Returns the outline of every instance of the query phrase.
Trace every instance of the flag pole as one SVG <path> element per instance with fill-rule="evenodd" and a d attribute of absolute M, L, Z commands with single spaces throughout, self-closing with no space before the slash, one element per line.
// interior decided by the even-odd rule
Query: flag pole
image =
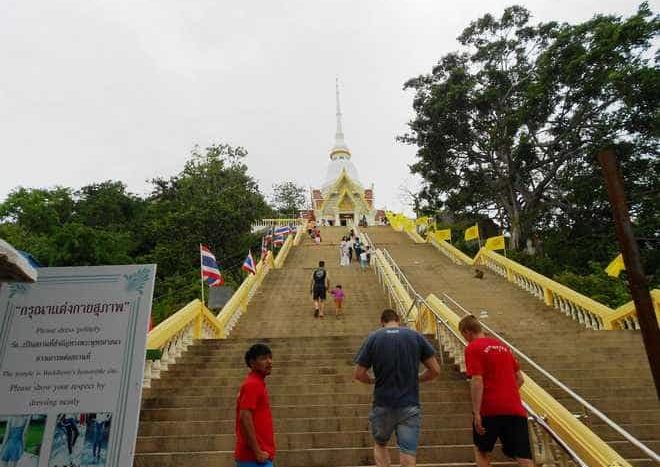
<path fill-rule="evenodd" d="M 204 285 L 203 271 L 202 267 L 203 265 L 202 248 L 202 244 L 200 244 L 200 271 L 201 289 L 202 305 L 205 306 Z"/>
<path fill-rule="evenodd" d="M 478 239 L 479 251 L 482 247 L 481 242 L 480 233 L 478 225 L 478 223 L 475 224 L 477 228 Z"/>

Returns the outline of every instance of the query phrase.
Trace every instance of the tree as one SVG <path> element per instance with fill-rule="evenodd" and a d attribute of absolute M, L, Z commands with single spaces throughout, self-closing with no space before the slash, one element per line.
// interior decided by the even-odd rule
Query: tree
<path fill-rule="evenodd" d="M 180 173 L 168 179 L 158 178 L 153 180 L 154 190 L 149 198 L 146 216 L 145 239 L 148 252 L 140 258 L 145 262 L 154 262 L 158 264 L 157 295 L 169 290 L 171 284 L 181 285 L 180 277 L 186 276 L 186 285 L 199 283 L 199 243 L 207 244 L 214 253 L 229 283 L 240 281 L 240 275 L 233 277 L 230 271 L 237 271 L 249 248 L 257 246 L 258 240 L 250 234 L 252 223 L 269 213 L 269 209 L 253 178 L 248 175 L 244 159 L 247 153 L 243 148 L 219 144 L 208 147 L 203 152 L 196 148 Z M 198 294 L 199 288 L 193 288 L 178 298 L 183 301 Z"/>
<path fill-rule="evenodd" d="M 410 168 L 426 180 L 421 195 L 434 208 L 462 212 L 496 212 L 503 209 L 514 249 L 544 220 L 553 222 L 559 213 L 573 174 L 593 166 L 593 154 L 605 145 L 628 146 L 635 160 L 657 154 L 658 123 L 656 116 L 660 85 L 659 73 L 649 62 L 647 53 L 660 25 L 657 17 L 652 15 L 647 4 L 642 4 L 636 15 L 625 20 L 611 16 L 599 16 L 579 25 L 550 23 L 530 25 L 530 12 L 519 6 L 507 8 L 499 19 L 487 15 L 469 25 L 458 39 L 465 50 L 443 56 L 430 74 L 409 80 L 403 87 L 417 92 L 413 103 L 416 116 L 409 124 L 411 131 L 399 140 L 418 146 L 417 162 Z"/>
<path fill-rule="evenodd" d="M 271 197 L 271 201 L 280 215 L 293 218 L 297 217 L 300 210 L 304 209 L 306 202 L 306 191 L 304 187 L 298 185 L 292 181 L 287 181 L 273 185 L 273 193 Z"/>

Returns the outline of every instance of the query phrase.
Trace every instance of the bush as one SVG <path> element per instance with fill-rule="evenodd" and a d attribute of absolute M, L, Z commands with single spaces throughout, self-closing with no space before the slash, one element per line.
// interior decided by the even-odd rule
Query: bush
<path fill-rule="evenodd" d="M 590 266 L 594 272 L 587 275 L 579 275 L 572 272 L 563 272 L 554 276 L 553 279 L 580 293 L 608 306 L 612 308 L 616 308 L 630 301 L 631 299 L 626 283 L 620 279 L 610 277 L 603 271 L 602 267 L 599 263 L 591 262 Z"/>

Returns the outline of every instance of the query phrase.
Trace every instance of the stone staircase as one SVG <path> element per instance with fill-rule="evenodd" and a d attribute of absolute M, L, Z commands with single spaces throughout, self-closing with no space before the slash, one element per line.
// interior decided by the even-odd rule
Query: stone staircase
<path fill-rule="evenodd" d="M 368 429 L 367 416 L 372 400 L 371 387 L 352 381 L 353 358 L 366 334 L 378 327 L 379 314 L 388 304 L 373 273 L 360 271 L 357 263 L 347 267 L 339 267 L 339 241 L 346 228 L 322 228 L 323 243 L 318 247 L 306 238 L 300 246 L 292 249 L 283 269 L 271 271 L 229 339 L 197 341 L 144 395 L 134 466 L 195 466 L 228 467 L 233 465 L 235 399 L 239 386 L 247 371 L 243 359 L 244 351 L 255 341 L 267 342 L 273 350 L 274 364 L 272 374 L 267 380 L 273 409 L 278 452 L 276 460 L 277 467 L 343 467 L 373 465 L 372 442 Z M 440 378 L 422 386 L 423 427 L 418 454 L 419 464 L 428 467 L 474 465 L 471 441 L 469 390 L 463 376 L 451 366 L 444 366 Z M 321 259 L 325 260 L 331 285 L 341 284 L 346 292 L 345 317 L 335 320 L 332 302 L 328 303 L 325 319 L 314 319 L 311 297 L 309 292 L 311 273 Z M 495 465 L 511 465 L 497 452 Z M 392 448 L 393 462 L 397 462 L 396 449 Z"/>
<path fill-rule="evenodd" d="M 486 269 L 483 280 L 474 278 L 472 267 L 456 265 L 431 245 L 414 243 L 405 233 L 396 232 L 388 227 L 372 227 L 365 230 L 378 248 L 387 249 L 418 293 L 425 297 L 432 292 L 442 298 L 442 293 L 446 293 L 477 317 L 487 312 L 484 322 L 560 380 L 656 452 L 660 451 L 660 403 L 657 399 L 639 331 L 590 331 L 499 276 Z M 651 465 L 642 453 L 593 415 L 584 420 L 620 454 L 634 464 Z M 579 404 L 527 365 L 523 365 L 526 372 L 574 413 L 580 413 Z M 458 307 L 452 307 L 461 315 Z"/>

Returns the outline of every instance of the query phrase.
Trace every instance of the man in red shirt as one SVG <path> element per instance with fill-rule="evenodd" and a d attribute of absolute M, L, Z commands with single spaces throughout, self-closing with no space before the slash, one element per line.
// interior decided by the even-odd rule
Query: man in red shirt
<path fill-rule="evenodd" d="M 236 437 L 235 458 L 237 467 L 271 467 L 275 454 L 275 447 L 271 407 L 265 381 L 266 376 L 270 374 L 272 369 L 272 351 L 267 345 L 259 343 L 252 345 L 245 355 L 245 362 L 251 370 L 241 385 L 236 406 Z"/>
<path fill-rule="evenodd" d="M 459 322 L 459 330 L 468 343 L 465 351 L 466 371 L 471 380 L 471 397 L 473 409 L 473 435 L 476 463 L 478 467 L 490 466 L 489 453 L 493 450 L 496 440 L 500 439 L 504 454 L 514 459 L 522 466 L 533 466 L 527 423 L 527 414 L 522 404 L 518 388 L 524 383 L 519 364 L 509 348 L 499 340 L 484 335 L 482 327 L 475 316 L 466 316 Z"/>

